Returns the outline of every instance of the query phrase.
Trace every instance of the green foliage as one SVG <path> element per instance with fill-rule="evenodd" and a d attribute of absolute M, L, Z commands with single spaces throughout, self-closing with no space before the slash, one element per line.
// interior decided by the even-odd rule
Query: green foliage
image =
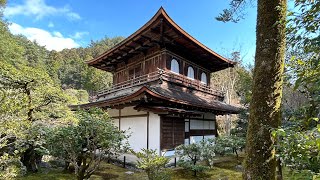
<path fill-rule="evenodd" d="M 70 97 L 69 100 L 70 104 L 74 105 L 78 104 L 82 104 L 90 102 L 89 101 L 89 96 L 88 92 L 84 90 L 71 89 L 68 89 L 64 90 L 64 92 L 65 93 Z"/>
<path fill-rule="evenodd" d="M 193 171 L 195 174 L 196 176 L 197 172 L 203 172 L 209 169 L 208 168 L 208 167 L 204 165 L 199 164 L 199 161 L 202 160 L 202 144 L 200 143 L 192 143 L 194 144 L 186 145 L 181 145 L 177 147 L 176 146 L 175 153 L 176 155 L 179 159 L 177 164 L 187 170 Z"/>
<path fill-rule="evenodd" d="M 235 128 L 231 129 L 231 135 L 238 137 L 244 138 L 245 139 L 247 131 L 248 122 L 249 114 L 247 109 L 242 109 L 238 115 L 238 119 L 237 119 Z"/>
<path fill-rule="evenodd" d="M 89 46 L 91 56 L 95 58 L 96 57 L 103 53 L 107 50 L 111 48 L 119 43 L 123 40 L 124 40 L 124 37 L 118 36 L 119 37 L 110 38 L 106 37 L 101 40 L 97 41 L 91 41 L 90 45 Z"/>
<path fill-rule="evenodd" d="M 222 136 L 215 139 L 215 143 L 214 150 L 215 153 L 221 156 L 226 156 L 224 155 L 229 154 L 236 153 L 238 156 L 237 152 L 240 150 L 244 149 L 245 145 L 245 138 L 236 136 L 235 135 L 231 135 L 229 136 Z"/>
<path fill-rule="evenodd" d="M 10 157 L 11 156 L 7 154 L 0 156 L 0 168 L 2 169 L 0 172 L 0 179 L 4 179 L 8 180 L 11 179 L 15 179 L 18 177 L 20 177 L 26 174 L 26 169 L 23 165 L 18 158 L 14 158 Z"/>
<path fill-rule="evenodd" d="M 237 71 L 238 78 L 236 84 L 236 89 L 238 96 L 239 94 L 241 105 L 242 103 L 244 107 L 248 107 L 250 103 L 252 94 L 252 90 L 253 76 L 253 69 L 251 66 L 243 67 L 240 64 L 239 66 L 236 71 Z"/>
<path fill-rule="evenodd" d="M 87 48 L 65 49 L 60 52 L 51 52 L 48 61 L 49 63 L 54 65 L 52 69 L 52 73 L 56 74 L 62 85 L 64 89 L 71 88 L 80 89 L 84 89 L 90 92 L 92 91 L 110 87 L 112 84 L 112 77 L 111 73 L 105 72 L 101 70 L 88 66 L 84 61 L 90 60 L 95 57 L 96 57 L 105 51 L 109 49 L 124 39 L 121 37 L 109 38 L 107 37 L 99 41 L 93 42 Z"/>
<path fill-rule="evenodd" d="M 215 146 L 216 148 L 215 139 L 207 139 L 200 142 L 201 150 L 201 156 L 200 154 L 201 160 L 205 161 L 207 165 L 211 168 L 213 167 L 214 163 L 214 158 L 216 157 Z"/>
<path fill-rule="evenodd" d="M 299 93 L 304 98 L 298 106 L 291 106 L 290 112 L 285 108 L 282 128 L 273 131 L 273 135 L 277 138 L 278 142 L 276 146 L 277 150 L 277 155 L 284 165 L 293 170 L 305 171 L 309 171 L 313 173 L 319 173 L 320 167 L 320 153 L 320 133 L 319 129 L 320 101 L 320 51 L 319 47 L 320 39 L 319 29 L 320 15 L 320 1 L 296 0 L 294 11 L 289 13 L 288 26 L 288 35 L 287 37 L 288 43 L 287 74 L 288 88 Z M 296 101 L 299 99 L 294 99 L 290 101 Z"/>
<path fill-rule="evenodd" d="M 243 17 L 244 12 L 243 11 L 244 7 L 245 7 L 248 0 L 230 0 L 229 6 L 231 6 L 227 9 L 224 9 L 223 12 L 218 15 L 215 19 L 219 21 L 226 22 L 232 22 L 236 23 L 242 19 Z"/>
<path fill-rule="evenodd" d="M 47 148 L 51 155 L 64 159 L 65 161 L 74 165 L 76 174 L 78 179 L 88 179 L 98 167 L 101 161 L 106 157 L 113 157 L 127 149 L 128 145 L 125 141 L 127 138 L 123 131 L 118 130 L 109 117 L 103 110 L 96 108 L 87 111 L 83 110 L 77 110 L 76 115 L 79 121 L 78 124 L 71 124 L 66 126 L 62 126 L 51 129 L 46 137 Z"/>
<path fill-rule="evenodd" d="M 194 143 L 189 145 L 181 145 L 176 148 L 176 154 L 179 158 L 178 164 L 184 168 L 194 171 L 201 172 L 208 168 L 200 164 L 196 163 L 200 161 L 203 161 L 212 168 L 214 165 L 214 160 L 217 155 L 222 156 L 226 156 L 224 155 L 236 153 L 238 159 L 238 151 L 244 149 L 245 145 L 245 138 L 232 135 L 230 136 L 223 136 L 212 139 L 207 139 L 202 141 L 198 143 Z"/>
<path fill-rule="evenodd" d="M 288 32 L 289 50 L 289 54 L 290 58 L 287 63 L 287 67 L 289 71 L 288 75 L 291 80 L 295 82 L 295 90 L 299 89 L 310 100 L 305 106 L 306 112 L 303 114 L 307 116 L 307 119 L 313 118 L 317 116 L 319 112 L 320 96 L 320 50 L 319 46 L 320 42 L 319 26 L 320 18 L 320 1 L 296 0 L 295 3 L 295 8 L 300 10 L 297 12 L 289 12 Z"/>
<path fill-rule="evenodd" d="M 168 171 L 165 167 L 169 162 L 169 158 L 165 158 L 167 157 L 157 155 L 156 150 L 154 150 L 142 149 L 141 152 L 133 152 L 133 154 L 137 156 L 139 159 L 137 162 L 137 167 L 142 169 L 145 170 L 150 180 L 162 180 L 171 179 Z"/>
<path fill-rule="evenodd" d="M 39 151 L 43 143 L 39 137 L 40 135 L 38 129 L 34 128 L 38 123 L 51 121 L 46 125 L 73 119 L 72 115 L 67 106 L 67 98 L 63 93 L 60 87 L 54 83 L 43 67 L 37 65 L 37 63 L 32 63 L 28 61 L 28 57 L 24 54 L 25 48 L 22 44 L 26 41 L 18 41 L 19 38 L 9 35 L 0 40 L 1 43 L 8 41 L 13 43 L 9 43 L 6 49 L 1 49 L 4 53 L 3 59 L 0 63 L 0 86 L 1 92 L 0 117 L 0 135 L 4 140 L 0 142 L 0 157 L 6 154 L 13 159 L 21 155 L 21 160 L 28 170 L 37 171 L 36 161 L 37 155 L 40 155 Z M 20 48 L 24 50 L 9 54 L 13 51 Z M 12 154 L 12 150 L 18 151 Z M 10 157 L 6 160 L 10 163 Z"/>
<path fill-rule="evenodd" d="M 320 25 L 320 18 L 319 14 L 320 10 L 320 3 L 318 0 L 312 1 L 314 0 L 295 0 L 295 8 L 288 13 L 288 34 L 287 39 L 288 37 L 289 45 L 293 48 L 297 48 L 302 50 L 305 52 L 319 52 L 320 34 L 319 35 Z"/>
<path fill-rule="evenodd" d="M 94 42 L 87 48 L 81 48 L 66 50 L 60 52 L 52 51 L 50 52 L 43 47 L 34 42 L 29 41 L 26 37 L 13 35 L 9 32 L 8 23 L 0 19 L 0 152 L 1 166 L 0 170 L 1 176 L 12 177 L 15 172 L 12 168 L 12 162 L 21 160 L 28 170 L 37 171 L 37 162 L 41 161 L 41 156 L 47 152 L 43 147 L 45 143 L 42 138 L 46 133 L 43 128 L 59 126 L 63 124 L 73 123 L 77 121 L 67 105 L 84 103 L 88 102 L 88 94 L 85 90 L 90 91 L 108 87 L 112 84 L 112 78 L 111 74 L 87 66 L 84 61 L 91 59 L 120 42 L 123 38 L 119 37 L 115 38 L 106 38 L 100 41 Z M 0 3 L 0 18 L 5 7 L 6 1 L 2 0 Z M 23 168 L 19 166 L 14 165 L 14 167 Z M 70 87 L 76 89 L 71 90 Z"/>
<path fill-rule="evenodd" d="M 277 151 L 277 155 L 281 162 L 288 167 L 293 170 L 297 170 L 301 171 L 304 170 L 308 170 L 314 173 L 320 173 L 320 128 L 319 124 L 318 127 L 310 130 L 305 131 L 301 131 L 300 122 L 292 124 L 292 123 L 288 126 L 283 126 L 285 127 L 273 131 L 273 136 L 278 139 L 278 143 L 276 146 Z"/>

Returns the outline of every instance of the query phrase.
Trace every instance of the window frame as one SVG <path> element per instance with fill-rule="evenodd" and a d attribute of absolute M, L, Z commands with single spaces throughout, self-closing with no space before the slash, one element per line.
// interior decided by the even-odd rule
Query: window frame
<path fill-rule="evenodd" d="M 187 78 L 194 80 L 195 78 L 195 71 L 193 67 L 189 65 L 187 71 Z M 193 70 L 192 71 L 193 77 L 190 77 L 189 74 L 189 69 Z M 191 73 L 191 72 L 190 71 L 190 73 Z"/>
<path fill-rule="evenodd" d="M 208 80 L 207 73 L 203 72 L 202 71 L 200 78 L 200 82 L 206 85 L 208 84 Z M 204 74 L 205 81 L 203 81 L 203 76 Z"/>
<path fill-rule="evenodd" d="M 180 74 L 180 65 L 177 59 L 173 58 L 172 58 L 170 62 L 170 71 L 177 74 Z M 177 62 L 176 63 L 177 66 L 176 66 L 177 70 L 176 68 L 177 72 L 173 70 L 173 65 L 174 65 L 176 64 L 173 64 L 173 62 Z"/>

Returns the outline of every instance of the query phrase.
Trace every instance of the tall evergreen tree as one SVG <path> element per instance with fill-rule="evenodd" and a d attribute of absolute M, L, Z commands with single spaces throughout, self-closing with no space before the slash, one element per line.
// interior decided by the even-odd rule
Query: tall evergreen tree
<path fill-rule="evenodd" d="M 284 66 L 285 44 L 286 14 L 287 4 L 286 0 L 276 0 L 272 1 L 264 0 L 258 0 L 258 11 L 256 31 L 256 45 L 255 66 L 253 75 L 254 77 L 253 81 L 252 98 L 250 105 L 249 126 L 248 125 L 245 165 L 244 179 L 275 179 L 276 165 L 276 160 L 274 154 L 274 141 L 271 135 L 271 130 L 279 126 L 281 121 L 281 114 L 280 109 L 282 94 L 283 74 Z"/>
<path fill-rule="evenodd" d="M 283 79 L 284 59 L 286 45 L 285 40 L 287 4 L 287 0 L 276 0 L 272 1 L 264 0 L 257 0 L 257 7 L 256 43 L 255 66 L 253 76 L 252 99 L 250 104 L 249 127 L 248 125 L 246 148 L 245 169 L 243 179 L 275 179 L 276 163 L 274 145 L 274 141 L 271 135 L 271 130 L 279 126 L 281 121 L 280 105 L 281 105 Z M 216 19 L 225 22 L 230 21 L 237 22 L 242 16 L 242 11 L 244 4 L 250 0 L 231 0 L 230 8 L 223 11 Z"/>

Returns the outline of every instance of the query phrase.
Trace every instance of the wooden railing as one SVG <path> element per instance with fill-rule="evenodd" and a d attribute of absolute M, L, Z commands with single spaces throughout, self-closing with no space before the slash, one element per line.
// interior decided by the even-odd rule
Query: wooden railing
<path fill-rule="evenodd" d="M 202 82 L 201 81 L 189 78 L 183 75 L 171 72 L 172 71 L 159 70 L 159 74 L 162 74 L 162 79 L 167 81 L 179 84 L 181 84 L 187 87 L 191 88 L 207 93 L 220 96 L 224 96 L 224 93 L 220 91 L 218 91 L 214 89 Z"/>
<path fill-rule="evenodd" d="M 192 79 L 180 74 L 174 73 L 170 71 L 161 69 L 157 69 L 159 70 L 145 75 L 140 76 L 136 78 L 125 81 L 114 85 L 110 88 L 104 89 L 101 90 L 96 92 L 93 98 L 94 99 L 101 97 L 114 92 L 123 90 L 138 86 L 155 81 L 167 81 L 179 84 L 187 87 L 190 88 L 214 95 L 219 96 L 225 96 L 222 92 L 215 90 L 203 83 L 198 80 L 196 80 Z"/>

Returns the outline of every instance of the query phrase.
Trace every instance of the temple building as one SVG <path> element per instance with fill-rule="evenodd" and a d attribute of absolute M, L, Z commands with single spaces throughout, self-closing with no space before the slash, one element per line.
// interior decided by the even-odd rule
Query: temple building
<path fill-rule="evenodd" d="M 223 102 L 225 95 L 210 86 L 210 73 L 232 67 L 235 63 L 221 56 L 202 44 L 191 36 L 175 23 L 161 7 L 158 11 L 144 26 L 115 46 L 92 60 L 85 62 L 90 66 L 113 73 L 113 87 L 97 92 L 90 103 L 80 105 L 81 108 L 99 107 L 105 109 L 114 120 L 115 124 L 122 130 L 127 130 L 132 133 L 129 142 L 133 150 L 138 151 L 142 148 L 156 149 L 160 152 L 171 150 L 181 144 L 189 144 L 203 139 L 217 137 L 216 120 L 216 115 L 237 114 L 239 109 Z"/>

